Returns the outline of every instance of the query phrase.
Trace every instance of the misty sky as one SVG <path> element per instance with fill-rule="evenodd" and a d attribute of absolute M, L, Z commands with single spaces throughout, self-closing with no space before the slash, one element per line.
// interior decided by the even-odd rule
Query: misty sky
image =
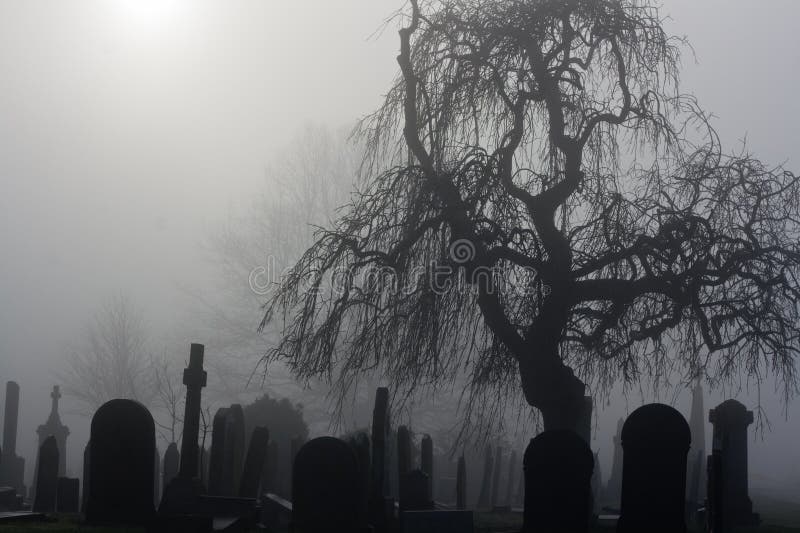
<path fill-rule="evenodd" d="M 181 310 L 178 285 L 197 285 L 209 272 L 199 243 L 229 214 L 247 204 L 248 195 L 258 190 L 265 168 L 305 124 L 312 122 L 339 128 L 376 108 L 396 71 L 397 37 L 394 23 L 378 36 L 373 34 L 402 2 L 387 0 L 216 0 L 110 0 L 78 1 L 0 0 L 0 371 L 0 382 L 15 378 L 23 388 L 18 451 L 33 449 L 35 427 L 46 419 L 55 370 L 99 303 L 115 292 L 132 294 L 154 328 L 167 328 Z M 682 89 L 695 93 L 706 110 L 713 112 L 724 144 L 733 149 L 746 134 L 750 150 L 765 160 L 800 172 L 800 105 L 797 95 L 800 60 L 800 4 L 795 1 L 663 0 L 663 14 L 672 16 L 667 30 L 688 36 L 698 61 L 686 50 Z M 783 422 L 779 404 L 769 399 L 775 436 L 752 446 L 757 455 L 750 463 L 771 477 L 787 474 L 778 458 L 800 464 L 800 452 L 792 452 L 800 402 L 790 405 L 790 422 Z M 71 439 L 70 461 L 75 474 L 85 437 Z M 600 415 L 598 423 L 615 428 L 622 404 Z M 85 421 L 65 415 L 68 425 L 85 428 Z M 688 403 L 675 404 L 688 413 Z M 33 458 L 26 468 L 30 479 Z"/>

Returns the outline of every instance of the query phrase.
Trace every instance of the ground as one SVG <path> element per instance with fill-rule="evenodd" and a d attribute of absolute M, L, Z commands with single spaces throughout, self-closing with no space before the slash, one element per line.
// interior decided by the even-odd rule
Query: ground
<path fill-rule="evenodd" d="M 24 533 L 31 532 L 54 533 L 144 533 L 144 529 L 130 528 L 86 527 L 78 524 L 78 517 L 74 515 L 67 515 L 48 522 L 11 525 L 0 525 L 0 533 Z M 775 523 L 791 524 L 795 527 L 788 527 L 776 525 L 764 525 L 757 528 L 737 530 L 737 533 L 800 533 L 800 505 L 782 505 L 774 502 L 770 507 L 762 507 L 761 511 L 767 521 L 773 516 Z M 505 514 L 475 513 L 475 533 L 517 533 L 521 527 L 522 515 L 509 513 Z M 592 533 L 614 533 L 614 528 L 595 528 Z M 700 529 L 690 529 L 690 533 L 701 533 Z"/>

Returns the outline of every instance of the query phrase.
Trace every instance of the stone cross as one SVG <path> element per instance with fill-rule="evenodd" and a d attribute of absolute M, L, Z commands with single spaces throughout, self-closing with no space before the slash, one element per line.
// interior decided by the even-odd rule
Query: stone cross
<path fill-rule="evenodd" d="M 593 469 L 593 455 L 586 441 L 575 432 L 568 430 L 550 430 L 542 433 L 530 441 L 524 455 L 525 496 L 522 533 L 545 531 L 556 533 L 586 533 L 589 528 L 589 507 L 591 499 L 591 489 L 590 482 Z"/>
<path fill-rule="evenodd" d="M 55 437 L 61 459 L 59 463 L 59 475 L 64 477 L 66 470 L 66 442 L 71 430 L 61 422 L 58 410 L 58 402 L 61 397 L 59 385 L 55 385 L 51 393 L 51 412 L 45 424 L 38 426 L 37 431 L 39 439 L 39 447 L 43 444 L 44 440 L 51 435 Z"/>
<path fill-rule="evenodd" d="M 37 475 L 36 492 L 32 510 L 35 512 L 54 512 L 56 509 L 56 503 L 59 463 L 59 452 L 55 436 L 51 435 L 45 439 L 39 451 L 39 459 L 37 469 Z"/>
<path fill-rule="evenodd" d="M 681 414 L 671 406 L 655 403 L 637 408 L 625 421 L 621 435 L 623 451 L 623 465 L 621 510 L 617 533 L 639 533 L 643 531 L 655 533 L 686 532 L 685 513 L 686 466 L 691 436 L 689 426 Z"/>
<path fill-rule="evenodd" d="M 184 370 L 183 377 L 183 383 L 187 388 L 181 452 L 180 476 L 186 479 L 198 478 L 198 443 L 201 403 L 201 389 L 207 385 L 207 373 L 203 368 L 204 348 L 203 344 L 191 343 L 189 367 Z"/>
<path fill-rule="evenodd" d="M 723 480 L 721 497 L 723 518 L 726 528 L 757 525 L 760 521 L 759 514 L 753 513 L 752 504 L 748 494 L 748 460 L 747 427 L 754 422 L 753 412 L 736 400 L 731 399 L 723 402 L 709 412 L 709 420 L 713 426 L 712 449 L 719 452 L 721 464 L 721 475 Z"/>

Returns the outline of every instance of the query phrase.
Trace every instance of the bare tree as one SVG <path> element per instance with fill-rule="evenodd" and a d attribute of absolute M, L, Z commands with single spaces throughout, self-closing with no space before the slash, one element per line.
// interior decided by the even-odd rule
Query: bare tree
<path fill-rule="evenodd" d="M 68 359 L 68 366 L 61 376 L 67 394 L 79 400 L 84 406 L 84 414 L 90 416 L 104 403 L 115 398 L 130 398 L 146 404 L 150 403 L 152 387 L 152 375 L 148 353 L 148 338 L 141 315 L 124 296 L 116 296 L 107 302 L 86 329 L 82 342 L 73 350 Z"/>
<path fill-rule="evenodd" d="M 166 422 L 162 422 L 159 417 L 154 417 L 155 424 L 161 436 L 168 444 L 174 442 L 178 444 L 181 436 L 178 426 L 184 422 L 181 416 L 182 402 L 186 400 L 181 379 L 181 372 L 172 371 L 169 358 L 165 354 L 160 358 L 151 358 L 151 366 L 153 373 L 153 388 L 154 396 L 153 401 L 156 407 L 164 411 L 166 415 Z"/>
<path fill-rule="evenodd" d="M 727 155 L 695 99 L 680 92 L 678 81 L 682 40 L 665 34 L 657 8 L 648 0 L 413 0 L 400 33 L 399 76 L 379 110 L 360 125 L 369 149 L 362 188 L 337 222 L 322 230 L 270 300 L 261 327 L 282 314 L 282 340 L 264 359 L 286 361 L 298 377 L 327 376 L 345 384 L 364 372 L 378 371 L 407 393 L 425 387 L 440 387 L 465 370 L 470 375 L 470 405 L 486 408 L 519 395 L 541 412 L 545 428 L 575 428 L 582 414 L 587 382 L 600 389 L 621 378 L 630 383 L 648 376 L 656 381 L 675 371 L 721 381 L 743 373 L 761 380 L 768 369 L 782 377 L 787 393 L 796 385 L 795 360 L 798 349 L 799 188 L 797 176 L 742 153 Z"/>

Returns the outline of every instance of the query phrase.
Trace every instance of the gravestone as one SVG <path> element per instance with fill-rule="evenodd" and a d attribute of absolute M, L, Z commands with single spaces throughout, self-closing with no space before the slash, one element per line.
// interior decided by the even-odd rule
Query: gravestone
<path fill-rule="evenodd" d="M 363 489 L 360 494 L 362 498 L 361 504 L 362 508 L 361 513 L 368 517 L 369 486 L 370 488 L 371 471 L 370 444 L 368 436 L 364 432 L 360 432 L 351 438 L 349 443 L 356 455 L 360 477 L 360 484 Z"/>
<path fill-rule="evenodd" d="M 431 436 L 427 434 L 425 434 L 422 439 L 421 444 L 421 450 L 420 469 L 428 476 L 429 484 L 430 485 L 428 491 L 431 498 L 434 493 L 434 488 L 433 484 L 434 474 L 433 444 Z"/>
<path fill-rule="evenodd" d="M 509 508 L 513 506 L 514 502 L 514 493 L 516 477 L 519 467 L 517 460 L 517 450 L 512 450 L 509 460 L 508 474 L 506 496 L 506 504 Z"/>
<path fill-rule="evenodd" d="M 81 512 L 85 514 L 87 509 L 87 504 L 89 495 L 90 483 L 90 472 L 91 450 L 90 451 L 91 441 L 89 440 L 86 445 L 84 450 L 83 457 L 82 486 L 81 503 Z"/>
<path fill-rule="evenodd" d="M 328 533 L 334 531 L 363 532 L 367 530 L 366 517 L 363 513 L 361 502 L 362 498 L 361 493 L 367 488 L 362 486 L 357 459 L 351 447 L 342 441 L 331 437 L 320 437 L 308 441 L 299 451 L 293 464 L 292 518 L 291 531 L 307 533 Z"/>
<path fill-rule="evenodd" d="M 75 478 L 59 477 L 57 481 L 56 506 L 57 513 L 77 513 L 79 510 L 79 496 L 80 486 L 79 479 Z"/>
<path fill-rule="evenodd" d="M 478 501 L 478 508 L 488 508 L 491 503 L 491 490 L 493 466 L 493 458 L 491 446 L 487 446 L 485 456 L 482 480 Z"/>
<path fill-rule="evenodd" d="M 39 426 L 36 431 L 39 439 L 39 446 L 41 447 L 45 439 L 52 435 L 55 437 L 60 458 L 58 476 L 65 476 L 66 468 L 66 448 L 67 438 L 70 433 L 69 428 L 61 422 L 58 410 L 58 404 L 61 397 L 59 385 L 55 385 L 51 393 L 51 411 L 45 424 Z"/>
<path fill-rule="evenodd" d="M 605 493 L 603 499 L 604 503 L 608 504 L 618 509 L 621 496 L 622 486 L 622 474 L 623 456 L 621 440 L 621 434 L 624 422 L 621 417 L 618 421 L 616 434 L 613 438 L 613 442 L 614 448 L 611 472 L 606 487 Z"/>
<path fill-rule="evenodd" d="M 725 533 L 725 528 L 723 508 L 724 483 L 722 461 L 722 452 L 718 449 L 712 449 L 712 454 L 707 457 L 707 489 L 706 512 L 706 520 L 709 533 Z"/>
<path fill-rule="evenodd" d="M 247 455 L 239 489 L 239 497 L 257 498 L 264 461 L 265 460 L 269 441 L 269 432 L 266 427 L 258 426 L 253 430 L 248 448 Z"/>
<path fill-rule="evenodd" d="M 389 530 L 389 523 L 394 513 L 394 502 L 389 496 L 391 491 L 390 482 L 390 452 L 392 445 L 390 427 L 389 399 L 388 388 L 379 387 L 376 391 L 372 420 L 371 437 L 371 463 L 370 486 L 368 500 L 368 516 L 369 522 L 379 533 Z"/>
<path fill-rule="evenodd" d="M 686 531 L 685 514 L 686 465 L 691 436 L 688 424 L 678 411 L 667 405 L 655 403 L 639 407 L 627 418 L 622 429 L 623 469 L 621 511 L 617 529 L 617 533 L 638 533 L 644 531 L 656 533 L 681 533 Z"/>
<path fill-rule="evenodd" d="M 24 468 L 25 462 L 24 458 L 16 455 L 16 449 L 20 387 L 15 381 L 8 381 L 6 385 L 6 394 L 3 425 L 3 441 L 0 453 L 0 486 L 12 487 L 17 495 L 23 496 L 26 492 L 24 481 Z"/>
<path fill-rule="evenodd" d="M 588 511 L 591 499 L 591 488 L 590 484 L 593 468 L 593 455 L 586 441 L 575 432 L 567 430 L 550 430 L 542 433 L 530 441 L 523 458 L 525 486 L 523 524 L 522 532 L 527 533 L 537 532 L 560 533 L 587 533 L 589 526 L 589 515 Z"/>
<path fill-rule="evenodd" d="M 231 488 L 231 492 L 227 495 L 236 495 L 241 482 L 241 478 L 244 461 L 246 442 L 245 424 L 243 410 L 240 404 L 234 404 L 230 406 L 228 413 L 228 424 L 226 427 L 226 446 L 230 446 L 227 452 L 231 457 L 225 462 L 230 465 L 229 477 L 230 479 L 227 483 Z M 227 479 L 228 476 L 222 476 Z"/>
<path fill-rule="evenodd" d="M 752 411 L 747 410 L 745 406 L 736 400 L 731 399 L 723 402 L 709 412 L 709 421 L 713 424 L 712 450 L 719 450 L 721 474 L 723 480 L 721 499 L 723 519 L 726 528 L 757 525 L 760 521 L 759 515 L 753 512 L 748 492 L 748 459 L 747 428 L 754 420 Z"/>
<path fill-rule="evenodd" d="M 223 472 L 224 474 L 226 456 L 225 452 L 226 448 L 225 443 L 228 408 L 219 408 L 214 417 L 212 425 L 212 439 L 210 456 L 208 493 L 211 495 L 223 495 L 227 492 L 229 492 L 229 488 L 224 486 Z"/>
<path fill-rule="evenodd" d="M 412 460 L 411 455 L 411 436 L 409 430 L 405 425 L 400 425 L 397 431 L 397 445 L 396 449 L 397 457 L 398 502 L 402 508 L 402 499 L 405 492 L 403 485 L 406 478 L 406 474 L 411 471 L 411 464 Z"/>
<path fill-rule="evenodd" d="M 175 461 L 179 463 L 178 471 L 165 486 L 161 503 L 158 509 L 161 521 L 179 521 L 181 516 L 194 515 L 206 510 L 208 506 L 200 501 L 206 491 L 201 482 L 198 465 L 200 455 L 198 442 L 200 427 L 201 403 L 202 389 L 207 385 L 207 372 L 203 369 L 204 345 L 196 343 L 191 343 L 189 362 L 183 373 L 183 383 L 186 388 L 186 396 L 180 454 L 177 454 L 177 445 L 173 452 L 167 451 L 170 455 L 170 471 L 174 467 Z M 167 465 L 165 461 L 165 478 Z M 168 475 L 172 476 L 172 470 Z"/>
<path fill-rule="evenodd" d="M 55 436 L 52 435 L 44 439 L 39 451 L 38 458 L 36 486 L 37 487 L 35 497 L 32 508 L 33 512 L 54 512 L 56 509 L 56 504 L 59 464 L 59 452 Z"/>
<path fill-rule="evenodd" d="M 600 466 L 599 456 L 596 451 L 593 456 L 594 458 L 594 469 L 591 481 L 592 497 L 592 507 L 591 512 L 594 514 L 599 514 L 600 506 L 600 500 L 602 496 L 602 474 Z"/>
<path fill-rule="evenodd" d="M 161 464 L 161 458 L 160 451 L 156 445 L 155 454 L 153 467 L 154 489 L 153 488 L 154 494 L 154 504 L 157 508 L 160 502 L 162 489 Z"/>
<path fill-rule="evenodd" d="M 169 444 L 164 456 L 163 465 L 163 488 L 165 494 L 168 486 L 171 482 L 178 474 L 180 466 L 180 454 L 176 443 L 174 442 Z"/>
<path fill-rule="evenodd" d="M 494 510 L 498 505 L 500 479 L 500 475 L 502 466 L 502 461 L 503 451 L 502 447 L 498 446 L 497 445 L 494 462 L 491 497 L 491 506 Z"/>
<path fill-rule="evenodd" d="M 270 440 L 267 449 L 267 453 L 262 472 L 261 485 L 261 492 L 274 493 L 278 490 L 277 479 L 279 460 L 279 448 L 277 442 L 274 440 Z"/>
<path fill-rule="evenodd" d="M 458 510 L 465 510 L 467 498 L 466 489 L 467 485 L 466 472 L 466 463 L 465 458 L 462 454 L 459 458 L 457 468 L 456 495 L 456 506 Z"/>
<path fill-rule="evenodd" d="M 705 457 L 708 452 L 705 442 L 705 424 L 707 420 L 705 415 L 702 384 L 698 378 L 692 391 L 692 399 L 689 423 L 691 434 L 691 445 L 689 455 L 687 475 L 687 500 L 694 509 L 698 508 L 702 504 L 706 486 L 706 473 Z"/>
<path fill-rule="evenodd" d="M 154 517 L 153 491 L 153 464 L 155 452 L 155 428 L 152 416 L 144 406 L 137 402 L 127 399 L 114 399 L 101 406 L 95 413 L 91 422 L 88 498 L 86 505 L 86 521 L 91 524 L 148 524 Z"/>
<path fill-rule="evenodd" d="M 406 511 L 413 511 L 430 510 L 434 507 L 430 490 L 430 481 L 427 474 L 418 468 L 404 474 L 401 484 L 400 504 L 399 509 L 401 512 Z"/>

